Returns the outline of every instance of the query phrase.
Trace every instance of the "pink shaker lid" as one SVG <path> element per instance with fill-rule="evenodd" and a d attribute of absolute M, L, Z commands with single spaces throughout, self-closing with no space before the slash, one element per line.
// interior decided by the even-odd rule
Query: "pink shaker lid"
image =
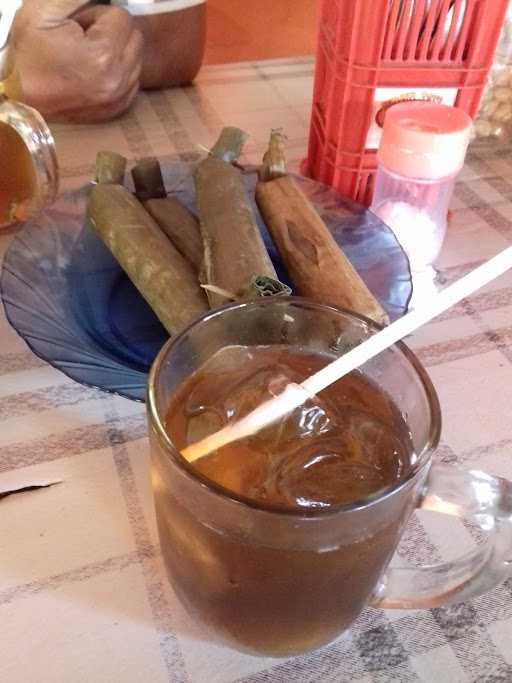
<path fill-rule="evenodd" d="M 445 105 L 428 102 L 400 102 L 389 108 L 385 116 L 382 136 L 378 153 L 378 159 L 388 170 L 407 177 L 426 179 L 438 179 L 456 174 L 462 167 L 470 137 L 472 122 L 471 118 L 462 110 Z"/>

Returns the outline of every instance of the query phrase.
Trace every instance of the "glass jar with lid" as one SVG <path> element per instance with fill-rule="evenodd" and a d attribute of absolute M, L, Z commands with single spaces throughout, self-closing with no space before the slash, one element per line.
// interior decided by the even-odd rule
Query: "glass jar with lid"
<path fill-rule="evenodd" d="M 56 197 L 58 189 L 58 166 L 53 137 L 45 121 L 37 111 L 22 103 L 22 95 L 15 67 L 15 56 L 9 48 L 8 31 L 4 31 L 4 36 L 0 33 L 0 224 L 0 230 L 6 227 L 23 221 L 52 202 Z"/>

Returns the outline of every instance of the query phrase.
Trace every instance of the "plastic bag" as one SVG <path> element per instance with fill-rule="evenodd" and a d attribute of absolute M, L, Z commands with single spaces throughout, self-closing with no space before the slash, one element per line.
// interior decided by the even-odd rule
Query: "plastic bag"
<path fill-rule="evenodd" d="M 489 72 L 488 82 L 483 94 L 473 129 L 477 138 L 495 137 L 507 142 L 512 141 L 512 1 L 508 8 L 496 50 L 493 64 Z"/>

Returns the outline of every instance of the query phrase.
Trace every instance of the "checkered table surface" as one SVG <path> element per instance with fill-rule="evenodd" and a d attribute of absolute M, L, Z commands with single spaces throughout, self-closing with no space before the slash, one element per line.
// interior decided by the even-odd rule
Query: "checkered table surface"
<path fill-rule="evenodd" d="M 392 681 L 434 683 L 503 683 L 512 681 L 512 580 L 474 601 L 452 607 L 416 612 L 366 610 L 348 633 L 320 651 L 287 661 L 244 656 L 207 642 L 176 600 L 163 572 L 147 476 L 148 447 L 143 406 L 76 384 L 33 355 L 0 314 L 0 492 L 16 485 L 62 480 L 59 486 L 0 499 L 0 681 L 7 683 L 119 682 L 258 683 L 386 683 Z M 97 149 L 114 149 L 132 159 L 153 154 L 191 160 L 213 142 L 222 124 L 236 124 L 252 134 L 245 161 L 260 160 L 270 127 L 283 126 L 288 136 L 288 157 L 295 170 L 305 152 L 313 65 L 309 58 L 204 68 L 195 87 L 140 95 L 134 109 L 119 121 L 93 127 L 60 125 L 54 127 L 65 190 L 81 186 L 90 178 Z M 443 439 L 435 459 L 512 478 L 512 274 L 507 274 L 414 335 L 409 341 L 429 371 L 440 397 L 444 418 Z M 504 146 L 472 147 L 454 193 L 450 226 L 439 264 L 442 281 L 449 283 L 512 242 L 512 151 Z M 428 562 L 455 557 L 479 538 L 473 528 L 458 521 L 430 513 L 413 517 L 398 551 L 406 562 Z M 0 256 L 6 251 L 14 232 L 0 235 Z"/>

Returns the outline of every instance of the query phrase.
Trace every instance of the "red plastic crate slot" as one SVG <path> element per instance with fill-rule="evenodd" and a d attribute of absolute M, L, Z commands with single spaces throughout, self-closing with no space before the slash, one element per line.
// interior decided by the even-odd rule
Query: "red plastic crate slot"
<path fill-rule="evenodd" d="M 383 59 L 403 62 L 416 61 L 450 62 L 455 61 L 462 63 L 467 55 L 468 40 L 479 9 L 483 10 L 485 5 L 489 6 L 492 0 L 436 0 L 427 5 L 424 0 L 391 0 L 385 38 L 382 54 Z M 485 7 L 486 12 L 492 12 L 493 7 Z"/>
<path fill-rule="evenodd" d="M 462 32 L 464 21 L 468 15 L 467 6 L 463 0 L 456 0 L 453 6 L 451 20 L 449 28 L 443 48 L 443 60 L 449 60 L 453 61 L 457 60 L 457 55 L 459 51 L 464 58 L 464 46 L 466 39 Z"/>
<path fill-rule="evenodd" d="M 357 180 L 356 193 L 356 201 L 366 206 L 370 205 L 373 193 L 374 177 L 374 173 L 363 173 L 359 175 Z"/>
<path fill-rule="evenodd" d="M 371 44 L 380 40 L 379 34 L 383 32 L 382 51 L 369 61 L 366 53 L 362 54 L 358 45 L 350 52 L 346 45 L 354 41 L 350 25 L 343 31 L 332 22 L 320 22 L 319 33 L 323 40 L 323 49 L 330 60 L 344 61 L 360 68 L 379 68 L 385 63 L 403 65 L 429 65 L 433 62 L 441 66 L 445 64 L 461 68 L 488 67 L 493 57 L 494 48 L 473 50 L 471 46 L 484 31 L 489 35 L 491 46 L 495 43 L 503 18 L 503 0 L 435 0 L 429 5 L 427 14 L 423 17 L 422 10 L 426 0 L 393 0 L 387 13 L 384 26 L 372 36 Z M 402 6 L 404 11 L 394 20 L 396 25 L 393 30 L 393 11 Z M 376 8 L 382 5 L 382 0 L 373 0 Z M 352 0 L 357 7 L 361 0 Z M 488 47 L 490 41 L 486 40 L 483 44 Z M 324 4 L 329 4 L 328 0 L 324 0 Z"/>
<path fill-rule="evenodd" d="M 310 155 L 302 162 L 301 171 L 311 177 L 331 186 L 341 194 L 360 202 L 365 205 L 369 205 L 371 201 L 375 171 L 375 154 L 370 158 L 363 158 L 364 167 L 360 169 L 361 157 L 344 158 L 348 165 L 337 164 L 335 158 L 335 150 L 328 144 L 323 147 L 323 153 L 319 155 Z M 312 139 L 310 143 L 314 149 L 315 141 L 321 149 L 321 141 Z"/>

